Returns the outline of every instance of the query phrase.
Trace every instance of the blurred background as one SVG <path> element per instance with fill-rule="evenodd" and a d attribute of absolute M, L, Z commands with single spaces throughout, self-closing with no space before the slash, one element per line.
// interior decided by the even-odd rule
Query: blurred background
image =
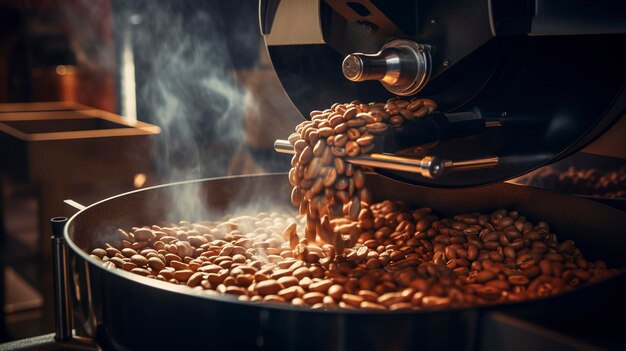
<path fill-rule="evenodd" d="M 86 205 L 115 194 L 147 186 L 181 180 L 237 174 L 284 171 L 289 170 L 289 157 L 272 152 L 273 140 L 287 136 L 301 118 L 283 91 L 267 57 L 258 28 L 258 3 L 253 1 L 184 0 L 0 0 L 0 251 L 1 268 L 0 301 L 4 309 L 0 323 L 0 342 L 52 332 L 52 293 L 49 234 L 49 219 L 54 216 L 71 215 L 73 211 L 62 200 L 70 198 Z"/>

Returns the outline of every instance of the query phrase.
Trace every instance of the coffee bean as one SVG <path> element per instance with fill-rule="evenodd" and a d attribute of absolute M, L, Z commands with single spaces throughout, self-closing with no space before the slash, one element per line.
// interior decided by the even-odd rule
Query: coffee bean
<path fill-rule="evenodd" d="M 311 284 L 310 286 L 309 284 L 309 289 L 310 291 L 326 293 L 332 284 L 332 281 L 328 279 L 324 280 L 322 280 Z"/>
<path fill-rule="evenodd" d="M 100 258 L 101 259 L 107 255 L 107 251 L 101 248 L 94 248 L 96 249 L 92 250 L 91 254 L 96 256 Z"/>
<path fill-rule="evenodd" d="M 367 301 L 363 301 L 360 305 L 360 308 L 367 310 L 372 310 L 385 311 L 387 310 L 385 306 L 372 302 Z"/>
<path fill-rule="evenodd" d="M 323 185 L 327 188 L 329 188 L 333 186 L 337 178 L 337 170 L 334 168 L 328 168 L 328 170 L 325 177 L 324 176 Z"/>
<path fill-rule="evenodd" d="M 122 255 L 128 258 L 130 258 L 135 255 L 139 255 L 137 251 L 131 248 L 123 248 L 121 251 Z"/>
<path fill-rule="evenodd" d="M 360 146 L 365 146 L 369 145 L 373 143 L 375 138 L 374 137 L 372 134 L 366 134 L 356 139 L 357 144 Z"/>
<path fill-rule="evenodd" d="M 425 105 L 424 104 L 423 99 L 416 99 L 412 101 L 406 106 L 406 110 L 407 109 L 413 112 Z"/>
<path fill-rule="evenodd" d="M 148 258 L 147 260 L 144 256 L 137 254 L 135 255 L 134 255 L 130 258 L 133 263 L 140 267 L 148 265 Z"/>
<path fill-rule="evenodd" d="M 384 133 L 387 129 L 387 125 L 384 123 L 379 122 L 375 123 L 367 124 L 367 128 L 370 133 L 375 134 L 379 134 Z"/>
<path fill-rule="evenodd" d="M 307 180 L 316 178 L 319 174 L 322 168 L 321 159 L 320 157 L 314 157 L 306 168 L 303 175 L 304 179 L 308 179 Z"/>
<path fill-rule="evenodd" d="M 348 305 L 355 307 L 359 307 L 362 302 L 364 301 L 363 297 L 357 295 L 344 293 L 341 298 L 343 302 L 347 304 Z"/>
<path fill-rule="evenodd" d="M 199 272 L 196 272 L 190 276 L 186 282 L 186 285 L 190 287 L 194 287 L 199 285 L 203 278 L 203 273 Z"/>
<path fill-rule="evenodd" d="M 147 260 L 149 262 L 147 262 L 152 269 L 156 271 L 159 271 L 165 268 L 166 267 L 165 264 L 160 258 L 156 257 L 152 257 Z"/>
<path fill-rule="evenodd" d="M 349 141 L 346 143 L 346 147 L 345 150 L 347 156 L 352 157 L 359 155 L 360 151 L 361 151 L 359 145 L 354 141 Z"/>
<path fill-rule="evenodd" d="M 303 296 L 306 292 L 301 287 L 296 285 L 297 286 L 291 286 L 284 289 L 280 290 L 277 294 L 285 300 L 290 301 L 299 296 Z"/>
<path fill-rule="evenodd" d="M 187 282 L 187 281 L 194 273 L 194 272 L 188 269 L 184 269 L 186 270 L 178 270 L 174 272 L 174 278 L 179 281 L 183 282 Z"/>
<path fill-rule="evenodd" d="M 487 282 L 496 278 L 496 274 L 489 270 L 482 270 L 484 271 L 480 271 L 476 277 L 476 282 L 482 284 Z"/>
<path fill-rule="evenodd" d="M 133 232 L 134 237 L 136 241 L 146 241 L 155 237 L 155 235 L 152 231 L 152 230 L 145 228 L 139 228 Z"/>
<path fill-rule="evenodd" d="M 319 292 L 308 292 L 303 295 L 302 298 L 304 302 L 310 305 L 314 305 L 314 304 L 322 302 L 323 299 L 325 295 L 323 293 Z"/>
<path fill-rule="evenodd" d="M 425 296 L 422 300 L 422 306 L 424 307 L 436 309 L 437 308 L 444 308 L 449 306 L 450 304 L 450 298 L 448 297 L 432 296 Z"/>
<path fill-rule="evenodd" d="M 269 280 L 264 280 L 256 284 L 256 290 L 259 294 L 263 296 L 273 294 L 275 294 L 283 288 L 276 280 L 272 279 L 267 279 Z"/>
<path fill-rule="evenodd" d="M 151 273 L 147 269 L 141 268 L 134 268 L 130 271 L 133 273 L 148 277 Z"/>
<path fill-rule="evenodd" d="M 523 275 L 513 275 L 508 277 L 508 282 L 513 285 L 525 285 L 529 283 L 529 279 L 525 276 Z"/>
<path fill-rule="evenodd" d="M 351 141 L 355 141 L 356 144 L 356 140 L 361 136 L 361 134 L 358 130 L 354 128 L 351 128 L 347 130 L 347 135 L 349 140 Z M 346 144 L 346 148 L 347 146 L 349 144 Z"/>
<path fill-rule="evenodd" d="M 486 300 L 495 300 L 501 297 L 501 291 L 498 289 L 494 287 L 488 286 L 484 286 L 486 287 L 481 287 L 476 290 L 476 294 L 480 297 Z"/>
<path fill-rule="evenodd" d="M 345 112 L 344 111 L 343 118 L 347 121 L 357 116 L 358 111 L 357 108 L 353 107 L 349 107 Z"/>

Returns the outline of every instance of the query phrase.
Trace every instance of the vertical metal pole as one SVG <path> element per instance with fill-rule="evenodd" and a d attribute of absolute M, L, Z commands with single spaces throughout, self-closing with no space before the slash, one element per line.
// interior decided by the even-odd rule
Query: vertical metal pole
<path fill-rule="evenodd" d="M 7 264 L 6 253 L 6 233 L 4 211 L 4 202 L 5 200 L 4 195 L 5 177 L 0 169 L 0 315 L 0 342 L 5 341 L 7 337 L 6 320 L 6 315 L 4 312 L 6 302 L 5 289 L 5 265 Z"/>
<path fill-rule="evenodd" d="M 69 308 L 68 286 L 67 281 L 66 258 L 66 251 L 63 236 L 64 227 L 68 219 L 65 217 L 55 217 L 51 219 L 52 231 L 52 248 L 53 270 L 55 313 L 55 339 L 59 341 L 69 341 L 72 337 L 72 332 Z"/>

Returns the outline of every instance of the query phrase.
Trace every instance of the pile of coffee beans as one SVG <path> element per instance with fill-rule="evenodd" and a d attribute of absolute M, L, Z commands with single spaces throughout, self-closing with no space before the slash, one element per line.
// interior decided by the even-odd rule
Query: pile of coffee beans
<path fill-rule="evenodd" d="M 386 201 L 370 205 L 372 217 L 358 222 L 368 229 L 360 229 L 356 245 L 338 252 L 333 245 L 308 240 L 302 231 L 306 220 L 302 217 L 293 218 L 281 213 L 259 213 L 255 216 L 242 216 L 221 221 L 195 223 L 183 222 L 170 226 L 135 227 L 128 231 L 118 230 L 117 238 L 91 252 L 91 256 L 110 268 L 118 268 L 150 278 L 188 286 L 209 293 L 237 295 L 240 300 L 273 303 L 290 303 L 294 305 L 330 309 L 412 310 L 467 306 L 529 299 L 557 294 L 604 278 L 616 272 L 601 261 L 589 262 L 571 240 L 559 242 L 545 222 L 532 223 L 515 211 L 498 210 L 489 215 L 474 213 L 439 219 L 427 208 L 413 209 L 401 202 Z"/>
<path fill-rule="evenodd" d="M 384 133 L 389 128 L 399 127 L 406 121 L 426 116 L 436 110 L 436 103 L 429 99 L 414 99 L 410 101 L 394 98 L 384 103 L 372 103 L 364 104 L 356 101 L 346 104 L 334 104 L 331 108 L 321 111 L 314 111 L 310 113 L 311 120 L 298 125 L 295 132 L 287 139 L 294 145 L 295 154 L 291 162 L 292 167 L 289 173 L 289 181 L 293 187 L 291 198 L 293 204 L 299 206 L 299 213 L 306 216 L 305 238 L 312 242 L 318 240 L 334 245 L 337 251 L 354 246 L 362 229 L 369 229 L 372 217 L 368 207 L 371 201 L 369 192 L 366 186 L 362 168 L 347 162 L 345 158 L 370 153 L 374 150 L 374 138 L 376 134 Z"/>
<path fill-rule="evenodd" d="M 612 198 L 626 198 L 626 167 L 613 170 L 602 170 L 598 168 L 580 168 L 571 166 L 564 171 L 551 167 L 545 167 L 527 176 L 521 178 L 520 181 L 527 184 L 575 194 Z"/>
<path fill-rule="evenodd" d="M 135 227 L 127 231 L 119 229 L 114 239 L 91 251 L 91 256 L 108 268 L 125 270 L 150 278 L 182 285 L 211 294 L 231 294 L 246 302 L 285 303 L 319 309 L 363 309 L 389 311 L 446 308 L 524 300 L 558 294 L 607 277 L 617 272 L 601 261 L 589 262 L 571 240 L 560 242 L 545 222 L 532 223 L 516 211 L 498 210 L 490 214 L 471 213 L 440 219 L 427 208 L 411 208 L 408 204 L 389 200 L 372 204 L 363 170 L 349 163 L 347 158 L 373 152 L 375 135 L 415 118 L 421 118 L 435 111 L 436 103 L 427 99 L 400 100 L 392 99 L 384 103 L 363 103 L 335 104 L 328 110 L 311 112 L 311 120 L 300 124 L 289 138 L 295 149 L 289 180 L 293 187 L 290 201 L 299 207 L 299 215 L 295 218 L 278 211 L 197 223 L 182 221 L 176 225 Z"/>

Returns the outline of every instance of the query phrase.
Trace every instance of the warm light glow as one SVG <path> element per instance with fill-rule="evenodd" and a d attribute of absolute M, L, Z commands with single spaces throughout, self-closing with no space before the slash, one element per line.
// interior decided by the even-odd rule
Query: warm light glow
<path fill-rule="evenodd" d="M 56 73 L 59 75 L 64 75 L 68 73 L 68 68 L 66 66 L 62 65 L 58 65 L 57 67 L 56 65 Z"/>
<path fill-rule="evenodd" d="M 147 178 L 146 174 L 142 173 L 139 173 L 134 176 L 134 178 L 133 183 L 135 188 L 140 188 L 144 186 L 147 180 Z"/>
<path fill-rule="evenodd" d="M 132 49 L 131 32 L 127 31 L 124 37 L 121 64 L 122 68 L 121 73 L 121 93 L 122 115 L 128 119 L 128 121 L 132 123 L 137 121 L 137 116 L 135 70 L 134 55 Z"/>

